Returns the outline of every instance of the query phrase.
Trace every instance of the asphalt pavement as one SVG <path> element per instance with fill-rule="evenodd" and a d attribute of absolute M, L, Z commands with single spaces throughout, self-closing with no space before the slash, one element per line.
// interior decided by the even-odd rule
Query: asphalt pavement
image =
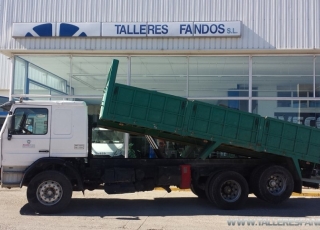
<path fill-rule="evenodd" d="M 272 205 L 258 199 L 250 194 L 246 206 L 239 210 L 220 210 L 205 199 L 198 198 L 188 190 L 174 190 L 170 194 L 163 190 L 125 194 L 109 195 L 102 190 L 86 191 L 84 195 L 80 192 L 74 192 L 69 206 L 64 212 L 50 215 L 40 215 L 34 212 L 28 204 L 26 197 L 26 187 L 10 189 L 0 189 L 0 230 L 44 230 L 67 230 L 74 229 L 87 230 L 104 229 L 163 230 L 167 229 L 188 230 L 198 229 L 205 230 L 247 229 L 283 229 L 288 230 L 299 229 L 318 229 L 320 225 L 320 199 L 312 196 L 294 196 L 287 201 L 279 205 Z M 318 194 L 317 190 L 308 190 L 308 194 Z"/>

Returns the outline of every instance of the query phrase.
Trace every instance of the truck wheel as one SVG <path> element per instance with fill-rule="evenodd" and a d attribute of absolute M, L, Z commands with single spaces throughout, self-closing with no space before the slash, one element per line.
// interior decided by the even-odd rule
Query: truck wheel
<path fill-rule="evenodd" d="M 250 177 L 250 181 L 249 183 L 251 192 L 253 192 L 256 197 L 262 200 L 264 200 L 264 199 L 261 194 L 259 190 L 259 178 L 261 174 L 266 168 L 270 167 L 270 165 L 259 165 L 261 166 L 257 166 L 253 171 Z"/>
<path fill-rule="evenodd" d="M 208 194 L 214 202 L 218 208 L 225 209 L 238 209 L 242 207 L 245 203 L 248 197 L 249 187 L 248 189 L 248 184 L 244 177 L 240 174 L 236 172 L 232 171 L 229 171 L 220 173 L 210 180 L 208 187 Z"/>
<path fill-rule="evenodd" d="M 293 177 L 289 171 L 283 167 L 274 165 L 269 167 L 262 171 L 259 177 L 258 182 L 258 191 L 264 200 L 270 203 L 277 204 L 282 202 L 288 199 L 291 195 L 293 191 L 294 185 Z"/>
<path fill-rule="evenodd" d="M 202 199 L 207 199 L 206 193 L 205 190 L 202 189 L 197 186 L 195 186 L 195 185 L 191 183 L 190 188 L 193 193 L 197 196 Z"/>
<path fill-rule="evenodd" d="M 209 176 L 206 182 L 205 189 L 206 198 L 213 204 L 215 204 L 214 199 L 213 201 L 211 194 L 210 196 L 210 191 L 211 181 L 216 178 L 217 173 L 219 174 L 218 172 L 210 175 Z"/>
<path fill-rule="evenodd" d="M 56 171 L 45 171 L 36 175 L 30 182 L 27 189 L 27 198 L 30 205 L 36 212 L 49 214 L 50 213 L 56 213 L 64 210 L 69 203 L 71 199 L 72 193 L 72 186 L 69 180 L 63 173 Z"/>

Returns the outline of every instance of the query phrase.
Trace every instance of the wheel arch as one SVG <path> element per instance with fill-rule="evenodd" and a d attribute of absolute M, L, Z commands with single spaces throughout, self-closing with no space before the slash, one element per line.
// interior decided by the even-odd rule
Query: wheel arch
<path fill-rule="evenodd" d="M 23 186 L 27 186 L 33 177 L 38 174 L 44 171 L 49 170 L 54 170 L 62 172 L 70 179 L 73 178 L 75 179 L 77 184 L 76 186 L 76 190 L 84 192 L 84 189 L 82 180 L 79 172 L 78 169 L 76 169 L 72 163 L 60 158 L 41 158 L 36 161 L 27 168 L 24 173 L 22 179 L 20 183 L 20 188 Z"/>

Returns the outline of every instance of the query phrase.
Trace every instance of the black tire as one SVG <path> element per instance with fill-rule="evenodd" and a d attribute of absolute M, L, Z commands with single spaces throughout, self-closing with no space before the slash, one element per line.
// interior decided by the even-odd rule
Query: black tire
<path fill-rule="evenodd" d="M 248 198 L 248 194 L 249 190 L 248 184 L 245 178 L 240 174 L 236 172 L 232 171 L 226 171 L 219 174 L 212 178 L 208 186 L 209 188 L 208 194 L 218 208 L 223 209 L 230 210 L 241 209 L 246 202 Z"/>
<path fill-rule="evenodd" d="M 206 182 L 205 189 L 206 198 L 213 204 L 215 204 L 215 203 L 210 194 L 210 185 L 211 181 L 216 177 L 214 176 L 218 174 L 217 173 L 209 175 L 209 177 L 208 177 Z"/>
<path fill-rule="evenodd" d="M 294 187 L 294 181 L 292 176 L 290 172 L 285 168 L 281 166 L 272 165 L 261 171 L 258 181 L 258 192 L 266 202 L 276 204 L 280 203 L 288 199 L 291 195 L 293 191 Z"/>
<path fill-rule="evenodd" d="M 45 171 L 36 175 L 30 182 L 27 189 L 27 197 L 29 204 L 37 213 L 44 214 L 48 214 L 60 212 L 64 210 L 70 202 L 72 194 L 72 186 L 69 179 L 62 173 L 57 171 Z"/>
<path fill-rule="evenodd" d="M 262 200 L 264 200 L 264 199 L 261 194 L 259 188 L 259 184 L 258 182 L 262 172 L 267 168 L 271 166 L 269 165 L 260 165 L 255 168 L 251 174 L 249 184 L 250 188 L 250 192 L 251 192 L 258 198 Z"/>
<path fill-rule="evenodd" d="M 206 193 L 205 190 L 202 189 L 197 186 L 195 186 L 195 185 L 191 183 L 190 188 L 191 191 L 197 196 L 202 199 L 207 199 Z"/>

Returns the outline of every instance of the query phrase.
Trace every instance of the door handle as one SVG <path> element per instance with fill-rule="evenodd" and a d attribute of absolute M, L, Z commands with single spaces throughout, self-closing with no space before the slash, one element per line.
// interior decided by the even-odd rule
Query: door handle
<path fill-rule="evenodd" d="M 48 150 L 39 150 L 39 152 L 43 152 L 46 153 L 50 151 Z"/>

